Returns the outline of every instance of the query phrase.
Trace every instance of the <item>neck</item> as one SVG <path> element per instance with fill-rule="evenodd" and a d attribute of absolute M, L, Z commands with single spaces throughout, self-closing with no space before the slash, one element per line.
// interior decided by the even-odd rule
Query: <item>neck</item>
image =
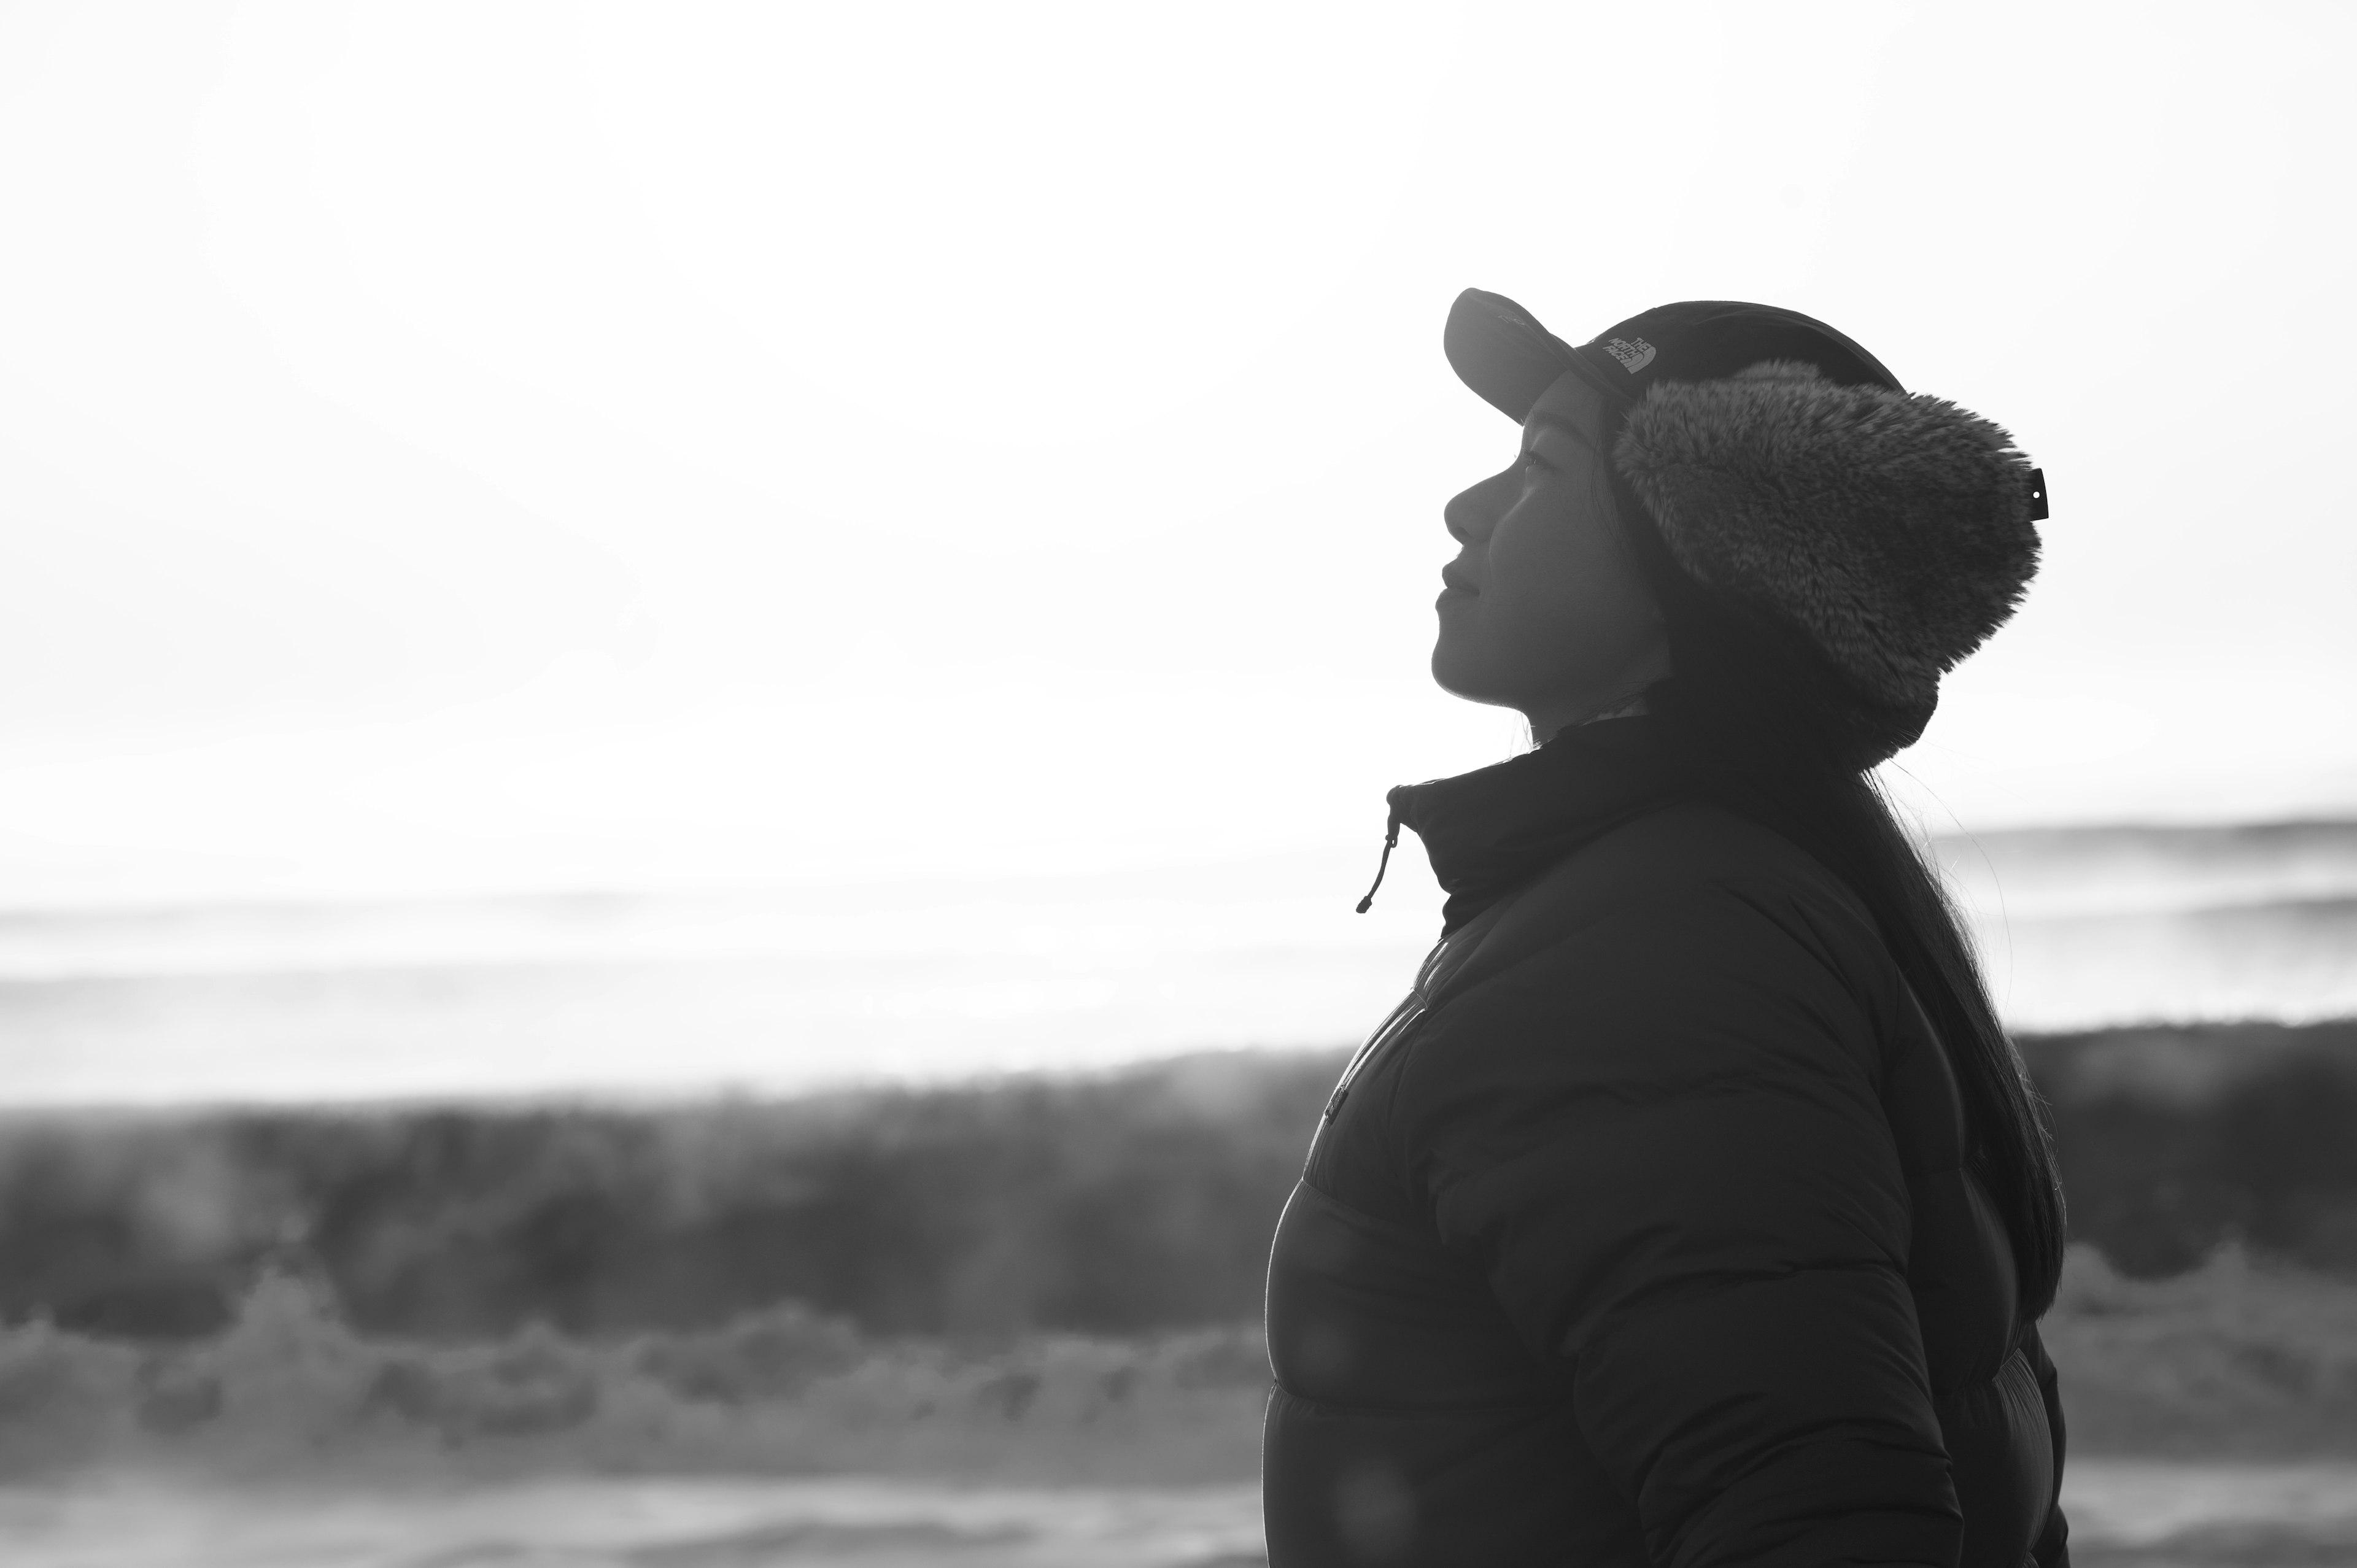
<path fill-rule="evenodd" d="M 1605 720 L 1641 715 L 1648 712 L 1644 685 L 1617 695 L 1574 703 L 1532 707 L 1523 713 L 1535 740 L 1541 745 L 1578 725 Z"/>

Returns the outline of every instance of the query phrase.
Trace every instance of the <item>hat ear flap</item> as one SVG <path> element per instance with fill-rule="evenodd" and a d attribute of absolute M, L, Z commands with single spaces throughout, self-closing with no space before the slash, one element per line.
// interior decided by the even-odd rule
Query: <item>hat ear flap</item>
<path fill-rule="evenodd" d="M 1711 591 L 1738 600 L 1805 635 L 1859 700 L 1895 716 L 1932 712 L 1939 681 L 2013 613 L 2039 564 L 2033 471 L 2003 429 L 1946 401 L 1872 385 L 1835 385 L 1807 364 L 1769 360 L 1717 381 L 1656 384 L 1631 413 L 1615 445 L 1614 464 L 1651 515 L 1677 569 Z"/>

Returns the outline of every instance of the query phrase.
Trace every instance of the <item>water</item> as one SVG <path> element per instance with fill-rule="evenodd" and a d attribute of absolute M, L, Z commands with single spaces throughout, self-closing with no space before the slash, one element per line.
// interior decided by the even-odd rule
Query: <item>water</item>
<path fill-rule="evenodd" d="M 0 1544 L 16 1568 L 1238 1568 L 1262 1562 L 1256 1488 L 990 1488 L 874 1479 L 579 1478 L 435 1489 L 194 1486 L 155 1477 L 113 1476 L 51 1488 L 0 1488 Z M 2097 1459 L 2073 1462 L 2066 1489 L 2074 1554 L 2087 1563 L 2357 1563 L 2357 1465 L 2213 1465 Z"/>
<path fill-rule="evenodd" d="M 1215 1045 L 1335 1046 L 1386 1009 L 1430 937 L 1433 915 L 1405 898 L 1365 921 L 1350 913 L 1365 873 L 1356 854 L 1299 856 L 1138 875 L 770 891 L 124 911 L 31 912 L 0 918 L 0 1101 L 29 1106 L 595 1092 L 794 1091 L 845 1080 L 952 1078 L 993 1070 L 1092 1068 Z"/>
<path fill-rule="evenodd" d="M 0 1097 L 19 1105 L 597 1092 L 791 1091 L 849 1079 L 941 1079 L 992 1070 L 1088 1068 L 1206 1047 L 1338 1045 L 1357 1038 L 1394 1001 L 1436 929 L 1437 895 L 1421 867 L 1404 855 L 1372 916 L 1350 912 L 1370 870 L 1362 848 L 1090 876 L 719 892 L 0 914 Z M 2073 830 L 1987 834 L 1939 844 L 1975 924 L 2002 1013 L 2019 1029 L 2068 1029 L 2133 1022 L 2357 1015 L 2357 822 L 2257 828 Z"/>
<path fill-rule="evenodd" d="M 2193 829 L 2114 828 L 2024 831 L 1941 841 L 1936 852 L 1973 922 L 1999 1011 L 2018 1028 L 2052 1030 L 2150 1022 L 2263 1019 L 2294 1022 L 2357 1015 L 2357 823 L 2339 822 Z"/>

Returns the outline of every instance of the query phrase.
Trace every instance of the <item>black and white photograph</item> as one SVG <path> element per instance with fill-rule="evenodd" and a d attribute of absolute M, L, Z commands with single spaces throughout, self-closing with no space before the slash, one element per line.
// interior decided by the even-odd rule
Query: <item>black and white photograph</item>
<path fill-rule="evenodd" d="M 2357 1568 L 2357 9 L 2341 0 L 938 2 L 928 0 L 0 0 L 0 1565 L 43 1568 Z"/>

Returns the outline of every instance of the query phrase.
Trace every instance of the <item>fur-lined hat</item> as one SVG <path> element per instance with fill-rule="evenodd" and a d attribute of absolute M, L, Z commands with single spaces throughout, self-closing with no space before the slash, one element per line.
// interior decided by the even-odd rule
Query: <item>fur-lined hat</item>
<path fill-rule="evenodd" d="M 1938 682 L 2013 613 L 2039 564 L 2037 521 L 2046 516 L 2044 481 L 2002 428 L 1944 400 L 1908 393 L 1878 361 L 1840 333 L 1797 313 L 1732 302 L 1682 302 L 1634 317 L 1577 349 L 1560 342 L 1509 299 L 1469 289 L 1456 303 L 1444 344 L 1465 381 L 1519 423 L 1555 381 L 1568 374 L 1594 385 L 1622 415 L 1613 462 L 1679 569 L 1695 583 L 1802 633 L 1872 715 L 1868 749 L 1884 757 L 1913 741 L 1936 707 Z"/>

